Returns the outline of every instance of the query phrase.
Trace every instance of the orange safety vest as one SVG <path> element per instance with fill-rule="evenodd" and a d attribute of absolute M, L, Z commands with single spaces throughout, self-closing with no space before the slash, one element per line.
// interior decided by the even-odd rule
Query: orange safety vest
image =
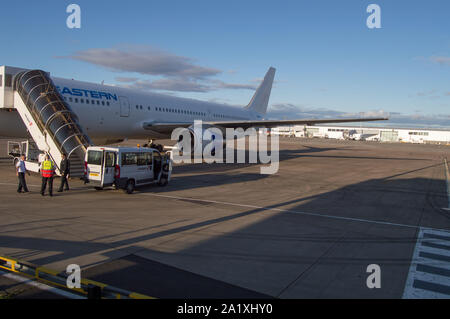
<path fill-rule="evenodd" d="M 53 177 L 54 173 L 53 165 L 51 161 L 47 160 L 42 162 L 41 171 L 42 178 L 43 177 Z"/>

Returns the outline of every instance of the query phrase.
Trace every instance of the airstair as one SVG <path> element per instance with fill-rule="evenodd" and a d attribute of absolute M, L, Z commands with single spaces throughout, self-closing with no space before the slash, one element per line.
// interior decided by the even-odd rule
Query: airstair
<path fill-rule="evenodd" d="M 87 147 L 92 144 L 89 137 L 84 133 L 76 115 L 65 101 L 55 86 L 48 73 L 41 70 L 27 70 L 15 74 L 13 82 L 14 106 L 25 124 L 29 133 L 40 150 L 48 154 L 56 165 L 58 174 L 61 158 L 63 153 L 67 154 L 71 164 L 71 177 L 84 177 L 84 159 Z"/>

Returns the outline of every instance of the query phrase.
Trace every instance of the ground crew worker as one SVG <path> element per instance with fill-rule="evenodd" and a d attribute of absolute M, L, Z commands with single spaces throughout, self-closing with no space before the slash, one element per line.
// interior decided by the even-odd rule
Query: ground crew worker
<path fill-rule="evenodd" d="M 49 189 L 49 195 L 53 197 L 53 178 L 55 170 L 53 163 L 50 159 L 49 155 L 46 155 L 44 161 L 42 162 L 41 169 L 42 182 L 41 187 L 41 195 L 44 196 L 47 183 L 48 183 Z"/>
<path fill-rule="evenodd" d="M 62 159 L 60 165 L 61 179 L 61 183 L 58 192 L 62 192 L 64 187 L 64 190 L 68 191 L 69 190 L 68 177 L 70 173 L 70 162 L 67 158 L 66 154 L 63 153 L 62 155 Z"/>
<path fill-rule="evenodd" d="M 29 173 L 27 174 L 30 175 L 30 172 L 26 170 L 25 160 L 25 156 L 26 155 L 22 154 L 19 161 L 17 162 L 16 167 L 16 175 L 18 176 L 18 180 L 19 182 L 17 191 L 18 193 L 22 193 L 22 188 L 24 193 L 30 192 L 29 191 L 27 187 L 25 177 L 25 173 Z"/>

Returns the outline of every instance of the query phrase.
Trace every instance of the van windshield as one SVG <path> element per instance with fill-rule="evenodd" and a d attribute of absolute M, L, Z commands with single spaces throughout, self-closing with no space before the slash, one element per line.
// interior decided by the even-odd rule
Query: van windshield
<path fill-rule="evenodd" d="M 88 152 L 88 156 L 87 163 L 89 164 L 98 165 L 102 165 L 102 156 L 103 152 L 101 151 L 95 151 L 91 150 L 89 151 Z"/>

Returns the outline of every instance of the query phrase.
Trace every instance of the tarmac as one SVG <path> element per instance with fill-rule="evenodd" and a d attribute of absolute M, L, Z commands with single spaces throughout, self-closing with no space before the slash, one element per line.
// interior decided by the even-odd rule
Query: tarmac
<path fill-rule="evenodd" d="M 11 159 L 0 159 L 0 254 L 62 271 L 70 264 L 80 264 L 83 277 L 103 282 L 121 288 L 160 298 L 450 298 L 450 286 L 450 221 L 449 198 L 444 158 L 450 159 L 450 147 L 440 145 L 421 145 L 295 138 L 280 138 L 280 164 L 278 174 L 260 175 L 260 164 L 184 164 L 175 166 L 171 182 L 166 187 L 152 186 L 141 188 L 129 196 L 120 190 L 108 189 L 97 191 L 78 180 L 70 180 L 71 191 L 43 197 L 39 194 L 40 178 L 36 174 L 26 178 L 31 194 L 16 193 L 17 181 Z M 53 298 L 58 296 L 15 281 L 0 274 L 0 294 L 17 298 Z M 380 265 L 380 288 L 369 288 L 367 267 L 373 264 Z M 58 188 L 60 179 L 55 179 L 54 190 Z M 0 140 L 1 153 L 4 147 Z"/>

